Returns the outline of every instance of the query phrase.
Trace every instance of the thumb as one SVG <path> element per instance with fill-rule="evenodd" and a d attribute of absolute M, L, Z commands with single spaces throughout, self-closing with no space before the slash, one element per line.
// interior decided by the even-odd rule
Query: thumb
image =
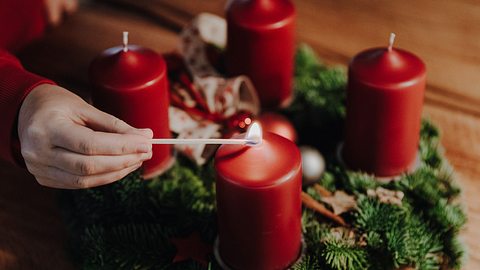
<path fill-rule="evenodd" d="M 95 131 L 107 132 L 112 133 L 129 134 L 133 134 L 143 136 L 149 138 L 153 138 L 153 133 L 151 129 L 138 129 L 131 126 L 122 120 L 102 111 L 101 111 L 90 105 L 88 105 L 88 109 L 82 110 L 82 118 L 88 127 Z"/>

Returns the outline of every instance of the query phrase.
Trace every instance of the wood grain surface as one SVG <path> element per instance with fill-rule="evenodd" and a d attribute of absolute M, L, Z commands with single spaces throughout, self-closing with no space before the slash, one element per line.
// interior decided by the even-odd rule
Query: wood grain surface
<path fill-rule="evenodd" d="M 419 0 L 415 1 L 347 0 L 297 0 L 297 40 L 311 45 L 325 62 L 334 65 L 346 65 L 351 57 L 363 49 L 387 44 L 388 32 L 397 32 L 396 45 L 415 53 L 426 61 L 428 72 L 428 85 L 423 113 L 441 128 L 447 156 L 456 170 L 458 179 L 463 187 L 465 203 L 469 221 L 463 235 L 469 250 L 469 259 L 464 269 L 480 269 L 480 66 L 480 2 L 475 0 L 439 1 Z M 108 0 L 95 2 L 83 1 L 80 10 L 60 27 L 49 32 L 43 40 L 31 45 L 19 55 L 27 69 L 51 78 L 87 99 L 89 95 L 87 72 L 89 63 L 94 56 L 104 49 L 119 44 L 121 40 L 121 31 L 129 30 L 131 42 L 150 47 L 160 52 L 175 50 L 177 43 L 176 33 L 198 12 L 210 12 L 222 15 L 226 1 L 210 0 L 179 1 L 175 0 Z M 0 163 L 0 269 L 70 269 L 74 267 L 65 249 L 66 233 L 56 203 L 54 190 L 40 187 L 25 171 Z"/>

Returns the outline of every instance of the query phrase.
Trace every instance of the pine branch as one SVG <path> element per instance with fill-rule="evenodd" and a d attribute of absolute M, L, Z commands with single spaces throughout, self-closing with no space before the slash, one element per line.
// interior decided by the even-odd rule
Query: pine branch
<path fill-rule="evenodd" d="M 320 264 L 317 259 L 317 258 L 310 256 L 305 256 L 302 261 L 292 266 L 292 270 L 318 270 L 322 269 L 320 266 Z"/>
<path fill-rule="evenodd" d="M 172 233 L 158 225 L 152 224 L 131 224 L 129 225 L 122 225 L 108 229 L 103 227 L 94 226 L 86 228 L 85 232 L 82 238 L 83 245 L 81 249 L 85 259 L 84 263 L 85 268 L 120 269 L 151 269 L 158 265 L 164 265 L 171 261 L 174 249 L 172 245 L 169 243 L 168 238 Z"/>
<path fill-rule="evenodd" d="M 332 269 L 366 269 L 368 266 L 367 254 L 366 250 L 359 246 L 352 240 L 343 238 L 339 239 L 335 237 L 329 237 L 324 241 L 323 245 L 324 245 L 323 249 L 320 253 L 320 255 L 324 261 L 327 266 Z"/>
<path fill-rule="evenodd" d="M 444 247 L 443 251 L 446 256 L 446 260 L 445 264 L 451 269 L 461 269 L 466 259 L 466 253 L 464 244 L 459 240 L 458 236 L 447 234 L 444 240 Z"/>
<path fill-rule="evenodd" d="M 466 218 L 465 213 L 463 209 L 460 205 L 456 204 L 449 204 L 446 199 L 441 199 L 431 208 L 427 212 L 430 218 L 445 232 L 452 230 L 452 231 L 457 232 L 461 229 L 466 222 Z"/>
<path fill-rule="evenodd" d="M 367 190 L 372 189 L 376 189 L 380 184 L 373 176 L 360 172 L 352 172 L 350 170 L 342 180 L 344 188 L 349 192 L 354 193 L 366 193 Z"/>

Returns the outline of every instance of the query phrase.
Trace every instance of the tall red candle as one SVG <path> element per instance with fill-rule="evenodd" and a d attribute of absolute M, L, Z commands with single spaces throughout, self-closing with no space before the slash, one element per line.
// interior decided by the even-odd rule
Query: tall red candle
<path fill-rule="evenodd" d="M 292 84 L 294 53 L 294 33 L 295 11 L 293 4 L 287 0 L 250 0 L 240 1 L 232 1 L 227 10 L 227 40 L 226 61 L 228 73 L 232 75 L 247 75 L 253 82 L 259 96 L 262 107 L 271 108 L 288 105 L 292 96 Z"/>
<path fill-rule="evenodd" d="M 299 255 L 301 244 L 301 158 L 299 150 L 293 142 L 281 136 L 269 132 L 264 135 L 262 144 L 256 146 L 234 145 L 222 145 L 217 152 L 215 158 L 215 165 L 217 176 L 216 186 L 219 232 L 219 254 L 222 260 L 232 269 L 285 269 L 295 261 Z"/>
<path fill-rule="evenodd" d="M 166 65 L 162 57 L 152 50 L 135 45 L 128 45 L 125 37 L 124 45 L 111 48 L 104 51 L 93 61 L 90 67 L 90 79 L 94 89 L 92 93 L 93 102 L 96 107 L 121 119 L 137 128 L 148 128 L 152 129 L 155 137 L 162 138 L 170 138 L 168 112 L 169 102 L 166 71 Z M 144 162 L 144 178 L 151 178 L 161 173 L 171 165 L 173 161 L 170 145 L 154 145 L 152 159 Z"/>
<path fill-rule="evenodd" d="M 426 80 L 426 69 L 423 61 L 413 54 L 404 50 L 392 48 L 393 38 L 389 48 L 375 48 L 364 51 L 354 57 L 349 66 L 349 72 L 347 94 L 347 108 L 345 141 L 343 157 L 348 167 L 381 176 L 390 176 L 400 174 L 409 170 L 415 162 L 418 149 L 422 107 Z"/>

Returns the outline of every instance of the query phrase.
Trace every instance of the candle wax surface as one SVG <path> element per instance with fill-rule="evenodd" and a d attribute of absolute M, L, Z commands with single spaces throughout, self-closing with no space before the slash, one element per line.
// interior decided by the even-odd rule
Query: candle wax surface
<path fill-rule="evenodd" d="M 222 145 L 216 153 L 215 164 L 218 174 L 224 179 L 246 187 L 257 188 L 270 186 L 282 183 L 301 168 L 301 159 L 300 154 L 294 143 L 287 139 L 278 135 L 269 132 L 265 132 L 261 143 L 253 146 L 239 145 Z"/>
<path fill-rule="evenodd" d="M 399 87 L 399 88 L 408 86 L 416 83 L 425 78 L 425 73 L 426 69 L 424 63 L 415 55 L 405 50 L 394 48 L 390 51 L 386 48 L 374 48 L 362 52 L 355 57 L 350 64 L 350 68 L 349 70 L 351 77 L 363 83 L 374 87 L 376 86 Z"/>
<path fill-rule="evenodd" d="M 114 47 L 106 50 L 92 63 L 90 72 L 92 79 L 95 83 L 105 88 L 109 88 L 113 90 L 128 90 L 133 91 L 155 83 L 155 81 L 166 76 L 166 65 L 162 57 L 155 52 L 149 49 L 135 45 L 128 45 L 128 51 L 123 51 L 123 46 Z"/>
<path fill-rule="evenodd" d="M 253 29 L 272 29 L 281 27 L 285 24 L 288 23 L 294 19 L 295 9 L 293 5 L 290 1 L 279 0 L 254 0 L 252 1 L 233 1 L 231 5 L 228 9 L 228 15 L 240 25 L 246 28 Z"/>

